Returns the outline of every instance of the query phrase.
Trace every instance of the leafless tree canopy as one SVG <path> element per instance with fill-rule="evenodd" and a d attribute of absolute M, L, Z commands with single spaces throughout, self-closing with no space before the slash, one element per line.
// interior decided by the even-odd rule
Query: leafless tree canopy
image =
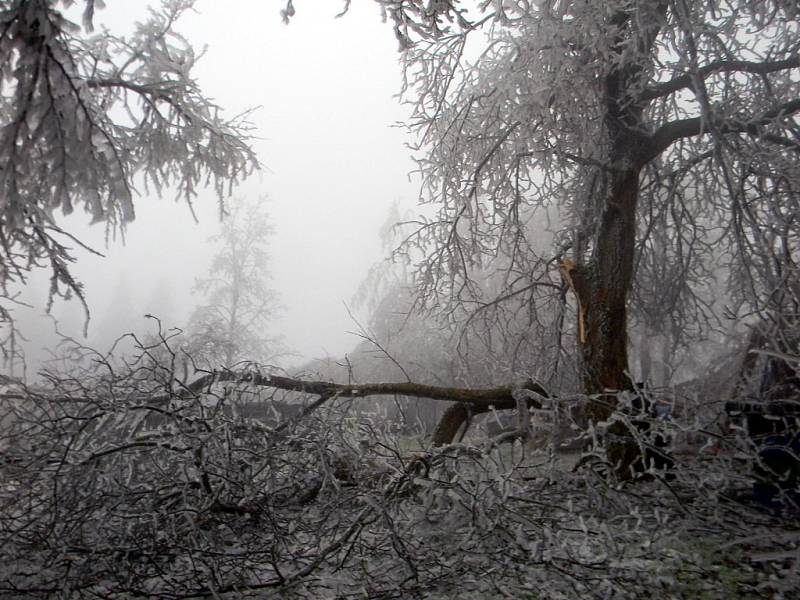
<path fill-rule="evenodd" d="M 265 197 L 255 200 L 238 199 L 229 203 L 227 215 L 221 226 L 221 232 L 212 238 L 218 249 L 207 276 L 196 282 L 195 290 L 205 296 L 205 302 L 195 310 L 189 321 L 188 341 L 186 350 L 193 360 L 214 368 L 221 367 L 230 368 L 243 361 L 270 363 L 281 353 L 280 342 L 270 331 L 279 306 L 277 296 L 269 283 L 269 258 L 267 246 L 273 228 L 264 207 Z"/>
<path fill-rule="evenodd" d="M 418 164 L 426 186 L 420 199 L 430 203 L 436 214 L 417 222 L 417 230 L 400 249 L 416 265 L 420 303 L 464 327 L 529 319 L 529 327 L 514 331 L 521 352 L 530 353 L 540 339 L 560 341 L 564 326 L 579 338 L 578 326 L 584 327 L 583 355 L 590 389 L 624 387 L 628 323 L 674 349 L 728 327 L 721 316 L 747 319 L 755 313 L 767 319 L 793 312 L 797 297 L 797 110 L 798 43 L 795 5 L 789 2 L 621 1 L 605 2 L 424 2 L 382 3 L 405 52 L 405 97 L 413 111 L 409 126 L 418 136 Z M 575 306 L 581 319 L 562 319 L 563 288 L 557 265 L 566 258 L 574 262 Z"/>

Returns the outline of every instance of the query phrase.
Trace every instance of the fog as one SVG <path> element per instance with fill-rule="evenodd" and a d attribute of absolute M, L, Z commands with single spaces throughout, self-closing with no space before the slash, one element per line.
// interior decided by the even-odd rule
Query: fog
<path fill-rule="evenodd" d="M 280 20 L 279 4 L 254 0 L 239 0 L 234 3 L 199 0 L 194 13 L 185 16 L 176 27 L 198 50 L 207 47 L 195 73 L 202 88 L 230 117 L 257 106 L 251 117 L 262 170 L 233 191 L 233 197 L 265 197 L 274 228 L 269 268 L 283 307 L 272 334 L 281 336 L 292 355 L 283 360 L 286 365 L 318 357 L 344 355 L 356 342 L 346 308 L 371 265 L 383 257 L 378 231 L 394 202 L 413 207 L 419 186 L 408 175 L 415 167 L 404 144 L 410 140 L 404 130 L 394 125 L 406 115 L 396 96 L 402 82 L 396 41 L 373 3 L 354 3 L 346 17 L 334 18 L 342 7 L 336 2 L 303 5 L 288 27 Z M 103 224 L 88 226 L 89 217 L 79 212 L 62 221 L 66 229 L 105 255 L 101 257 L 79 250 L 73 272 L 83 283 L 91 315 L 86 340 L 82 333 L 86 320 L 79 302 L 57 300 L 50 313 L 59 321 L 59 331 L 102 350 L 118 335 L 128 331 L 152 331 L 155 325 L 143 317 L 147 312 L 162 318 L 164 326 L 182 326 L 199 301 L 192 289 L 195 279 L 206 274 L 213 252 L 206 240 L 219 230 L 219 206 L 213 190 L 201 190 L 193 206 L 197 223 L 186 203 L 167 190 L 162 196 L 140 189 L 135 218 L 123 234 L 106 231 Z M 48 272 L 34 277 L 21 296 L 33 308 L 17 310 L 17 320 L 27 339 L 25 343 L 29 378 L 56 341 L 52 319 L 43 315 L 47 300 Z M 127 31 L 133 21 L 144 16 L 145 2 L 120 2 L 98 12 L 97 20 L 114 31 Z"/>
<path fill-rule="evenodd" d="M 797 2 L 536 1 L 328 0 L 262 0 L 165 0 L 148 16 L 146 2 L 82 0 L 0 0 L 0 353 L 7 366 L 0 390 L 0 598 L 653 598 L 800 597 L 800 120 Z M 235 183 L 226 205 L 214 193 Z M 393 243 L 400 261 L 382 264 Z M 405 76 L 408 105 L 397 100 Z M 13 332 L 25 335 L 21 359 Z"/>

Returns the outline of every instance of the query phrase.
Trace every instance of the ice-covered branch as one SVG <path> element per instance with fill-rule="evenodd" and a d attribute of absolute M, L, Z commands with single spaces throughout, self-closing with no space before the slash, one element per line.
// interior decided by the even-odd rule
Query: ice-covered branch
<path fill-rule="evenodd" d="M 800 54 L 783 60 L 756 62 L 740 60 L 719 60 L 702 67 L 695 73 L 687 73 L 668 81 L 656 84 L 644 90 L 639 97 L 641 101 L 645 102 L 663 97 L 685 89 L 693 89 L 697 79 L 704 80 L 713 75 L 723 73 L 745 73 L 759 75 L 763 75 L 800 67 Z"/>
<path fill-rule="evenodd" d="M 380 395 L 400 395 L 463 403 L 479 409 L 487 410 L 491 407 L 502 409 L 514 408 L 518 405 L 513 395 L 520 387 L 504 386 L 489 388 L 464 388 L 435 386 L 410 382 L 354 384 L 340 384 L 256 373 L 238 373 L 234 371 L 225 371 L 207 375 L 187 386 L 193 391 L 200 391 L 218 382 L 239 382 L 288 391 L 292 391 L 325 397 L 353 398 Z M 541 396 L 548 397 L 548 392 L 539 384 L 529 381 L 522 387 Z M 539 401 L 531 400 L 531 405 L 541 409 Z"/>
<path fill-rule="evenodd" d="M 734 133 L 744 133 L 756 136 L 761 135 L 761 128 L 779 119 L 794 115 L 800 111 L 800 99 L 795 99 L 776 106 L 749 120 L 733 119 L 726 119 L 714 124 L 716 131 L 723 134 Z M 654 157 L 658 155 L 679 139 L 696 136 L 711 131 L 710 122 L 702 116 L 670 122 L 664 125 L 657 130 L 652 138 L 652 156 Z"/>

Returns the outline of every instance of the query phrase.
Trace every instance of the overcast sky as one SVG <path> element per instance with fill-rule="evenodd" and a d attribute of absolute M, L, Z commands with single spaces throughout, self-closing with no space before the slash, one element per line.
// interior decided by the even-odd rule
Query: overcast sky
<path fill-rule="evenodd" d="M 371 1 L 354 2 L 346 17 L 335 19 L 342 5 L 336 1 L 297 3 L 297 15 L 287 27 L 278 15 L 283 3 L 273 0 L 197 0 L 195 13 L 186 16 L 177 27 L 197 48 L 208 47 L 196 73 L 205 92 L 231 116 L 255 105 L 256 149 L 265 168 L 235 191 L 236 196 L 269 196 L 268 208 L 276 229 L 271 245 L 273 282 L 286 309 L 276 327 L 299 359 L 344 354 L 358 341 L 346 332 L 355 328 L 345 310 L 370 266 L 383 257 L 378 232 L 393 202 L 414 207 L 419 185 L 408 180 L 414 165 L 404 144 L 410 140 L 402 129 L 392 126 L 407 115 L 395 96 L 401 83 L 397 44 L 389 25 L 381 22 L 379 7 Z M 216 201 L 211 191 L 201 195 L 196 208 L 201 223 L 195 224 L 187 208 L 170 197 L 142 197 L 136 205 L 137 219 L 128 228 L 125 246 L 119 240 L 105 247 L 102 225 L 87 228 L 85 214 L 69 219 L 70 226 L 85 233 L 106 256 L 103 260 L 82 254 L 75 271 L 84 282 L 92 314 L 90 342 L 99 330 L 147 328 L 143 313 L 157 309 L 169 324 L 182 324 L 198 300 L 191 290 L 194 279 L 206 271 L 211 255 L 205 240 L 218 229 Z M 97 15 L 113 30 L 143 16 L 147 1 L 112 1 Z M 57 306 L 53 313 L 67 322 L 61 328 L 77 336 L 78 307 Z M 32 353 L 51 342 L 40 327 L 31 330 L 29 348 Z M 26 294 L 42 303 L 47 293 L 42 282 Z M 165 295 L 169 300 L 155 307 Z"/>

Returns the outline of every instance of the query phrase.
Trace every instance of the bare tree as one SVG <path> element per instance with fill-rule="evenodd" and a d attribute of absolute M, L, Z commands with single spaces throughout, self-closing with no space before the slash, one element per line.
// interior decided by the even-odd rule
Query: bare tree
<path fill-rule="evenodd" d="M 205 296 L 207 303 L 197 308 L 189 321 L 189 346 L 191 355 L 208 363 L 214 368 L 223 367 L 229 368 L 239 361 L 269 362 L 281 353 L 279 338 L 270 334 L 271 323 L 279 306 L 276 294 L 269 286 L 267 242 L 273 231 L 264 206 L 265 198 L 257 200 L 237 200 L 231 203 L 229 213 L 222 222 L 220 233 L 209 240 L 220 247 L 214 258 L 207 278 L 196 281 L 196 290 Z"/>
<path fill-rule="evenodd" d="M 744 312 L 763 309 L 792 294 L 785 277 L 796 262 L 798 183 L 797 111 L 798 37 L 795 2 L 737 2 L 666 0 L 587 2 L 379 2 L 390 17 L 405 54 L 405 97 L 414 110 L 408 127 L 419 136 L 419 165 L 426 187 L 425 199 L 439 209 L 435 217 L 421 221 L 409 247 L 426 249 L 427 259 L 418 267 L 418 289 L 425 304 L 453 313 L 473 311 L 496 300 L 533 306 L 558 296 L 558 270 L 575 293 L 578 317 L 575 330 L 584 370 L 584 391 L 595 393 L 629 388 L 628 315 L 638 250 L 668 248 L 681 267 L 660 282 L 670 318 L 681 313 L 694 322 L 708 316 L 701 305 L 686 300 L 707 282 L 709 246 L 730 270 L 730 286 Z M 530 222 L 551 221 L 556 228 L 552 247 L 543 253 L 531 238 Z M 500 267 L 502 286 L 490 300 L 477 279 L 494 265 Z M 593 409 L 596 420 L 608 417 L 614 403 L 598 402 Z"/>
<path fill-rule="evenodd" d="M 199 187 L 211 182 L 222 200 L 231 186 L 260 166 L 249 143 L 249 127 L 245 115 L 229 119 L 203 94 L 191 73 L 200 55 L 173 28 L 180 15 L 191 8 L 192 0 L 166 0 L 159 10 L 152 10 L 129 37 L 93 31 L 94 12 L 101 3 L 85 0 L 82 26 L 69 21 L 60 10 L 74 3 L 67 1 L 22 0 L 0 2 L 0 199 L 0 288 L 3 296 L 0 319 L 10 327 L 9 303 L 13 300 L 12 285 L 24 283 L 30 269 L 43 265 L 51 270 L 50 300 L 56 295 L 85 297 L 81 283 L 73 278 L 68 265 L 74 261 L 73 248 L 84 244 L 59 226 L 57 210 L 67 215 L 80 205 L 95 222 L 105 222 L 110 233 L 134 219 L 137 185 L 160 191 L 173 187 L 190 205 Z"/>

